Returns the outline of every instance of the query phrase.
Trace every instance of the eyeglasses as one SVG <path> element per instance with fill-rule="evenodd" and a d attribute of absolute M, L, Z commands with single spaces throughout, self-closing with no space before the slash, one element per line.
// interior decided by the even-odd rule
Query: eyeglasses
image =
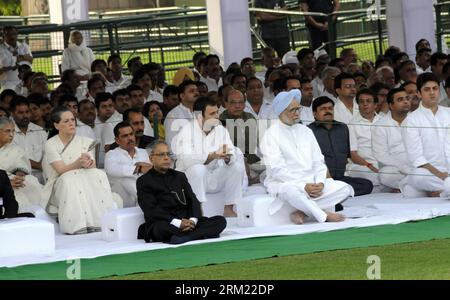
<path fill-rule="evenodd" d="M 300 105 L 299 107 L 293 108 L 288 110 L 289 113 L 296 113 L 301 111 L 302 107 Z"/>
<path fill-rule="evenodd" d="M 164 152 L 160 153 L 153 153 L 152 156 L 156 156 L 161 158 L 166 156 L 170 158 L 171 158 L 175 155 L 171 152 Z"/>

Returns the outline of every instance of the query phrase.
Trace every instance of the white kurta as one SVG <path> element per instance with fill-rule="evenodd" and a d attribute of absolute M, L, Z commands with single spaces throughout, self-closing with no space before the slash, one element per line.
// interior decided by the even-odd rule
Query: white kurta
<path fill-rule="evenodd" d="M 92 63 L 95 59 L 95 55 L 91 49 L 83 45 L 79 47 L 73 44 L 66 48 L 63 52 L 61 64 L 61 71 L 63 72 L 68 69 L 72 69 L 75 70 L 77 74 L 82 76 L 87 75 L 91 73 L 90 67 Z"/>
<path fill-rule="evenodd" d="M 206 193 L 215 193 L 222 192 L 225 196 L 225 204 L 233 204 L 242 198 L 243 184 L 245 173 L 245 167 L 242 152 L 236 150 L 230 138 L 228 131 L 222 125 L 218 125 L 207 135 L 203 132 L 197 120 L 193 120 L 184 126 L 178 134 L 173 139 L 173 151 L 177 157 L 176 164 L 176 170 L 185 172 L 193 190 L 200 202 L 207 202 Z M 221 145 L 226 145 L 232 155 L 228 165 L 222 160 L 214 160 L 207 165 L 203 164 L 206 162 L 209 153 L 217 151 Z"/>
<path fill-rule="evenodd" d="M 131 207 L 136 206 L 137 197 L 136 180 L 142 174 L 134 174 L 134 171 L 138 162 L 150 163 L 149 156 L 146 150 L 135 147 L 135 154 L 132 158 L 127 151 L 119 147 L 118 147 L 113 150 L 108 151 L 105 156 L 105 171 L 107 174 L 112 187 L 111 186 L 112 191 L 119 194 L 123 200 L 124 204 L 124 207 Z"/>
<path fill-rule="evenodd" d="M 303 125 L 307 126 L 315 121 L 315 120 L 312 109 L 312 105 L 308 107 L 306 106 L 302 106 L 301 109 L 300 115 L 300 119 Z"/>
<path fill-rule="evenodd" d="M 269 209 L 270 214 L 276 213 L 286 202 L 310 216 L 313 216 L 317 221 L 322 222 L 326 221 L 327 216 L 323 209 L 334 209 L 335 205 L 345 200 L 354 193 L 352 187 L 343 182 L 327 178 L 327 168 L 319 146 L 313 132 L 307 127 L 301 124 L 297 124 L 290 126 L 278 121 L 269 128 L 265 133 L 260 146 L 266 167 L 267 174 L 264 184 L 267 188 L 269 193 L 276 197 Z M 310 198 L 305 189 L 307 183 L 324 183 L 323 195 L 317 198 Z"/>
<path fill-rule="evenodd" d="M 11 70 L 0 73 L 0 90 L 10 89 L 14 90 L 16 86 L 20 83 L 20 79 L 18 77 L 18 69 L 14 70 Z M 12 55 L 14 51 L 11 46 L 4 42 L 0 44 L 0 68 L 15 66 L 17 62 L 17 57 Z M 32 56 L 31 52 L 28 45 L 24 43 L 17 42 L 16 52 L 20 55 L 28 55 Z"/>
<path fill-rule="evenodd" d="M 21 171 L 27 174 L 31 174 L 31 167 L 30 162 L 25 153 L 21 148 L 11 143 L 0 147 L 0 168 L 6 171 L 10 179 L 16 176 L 13 174 L 17 171 Z M 26 212 L 26 208 L 31 205 L 44 205 L 41 197 L 42 189 L 42 185 L 38 182 L 37 178 L 31 175 L 26 175 L 24 179 L 24 187 L 14 188 L 14 194 L 19 206 L 19 213 Z"/>
<path fill-rule="evenodd" d="M 392 118 L 391 113 L 389 113 L 377 121 L 371 129 L 372 137 L 372 152 L 374 157 L 379 163 L 379 175 L 380 183 L 384 185 L 395 189 L 399 189 L 401 180 L 403 180 L 410 171 L 405 147 L 402 138 L 400 124 Z"/>
<path fill-rule="evenodd" d="M 428 170 L 419 167 L 428 163 L 442 172 L 448 172 L 449 170 L 446 158 L 445 144 L 449 138 L 447 134 L 447 130 L 450 124 L 450 108 L 440 106 L 434 115 L 431 110 L 426 108 L 420 103 L 418 109 L 408 115 L 402 124 L 402 137 L 406 150 L 409 164 L 412 168 L 411 174 L 407 176 L 407 183 L 410 187 L 422 192 L 431 191 L 438 191 L 444 189 L 442 180 L 433 175 Z M 401 187 L 402 193 L 406 187 Z"/>
<path fill-rule="evenodd" d="M 376 114 L 372 122 L 366 119 L 365 119 L 358 111 L 356 115 L 350 122 L 349 128 L 350 150 L 355 151 L 364 159 L 378 169 L 379 167 L 378 162 L 374 156 L 372 150 L 372 142 L 371 127 L 381 118 Z M 371 171 L 368 167 L 357 164 L 350 161 L 347 167 L 349 177 L 361 177 L 370 180 L 375 185 L 379 185 L 379 178 L 378 174 Z"/>
<path fill-rule="evenodd" d="M 318 77 L 320 76 L 316 76 L 311 82 L 313 86 L 313 97 L 316 98 L 320 96 L 324 91 L 324 86 L 323 81 Z"/>
<path fill-rule="evenodd" d="M 219 87 L 223 85 L 223 82 L 221 77 L 218 82 L 214 79 L 208 76 L 206 78 L 202 76 L 200 76 L 200 81 L 206 84 L 208 88 L 208 92 L 214 91 L 218 91 Z"/>
<path fill-rule="evenodd" d="M 168 113 L 166 117 L 164 122 L 165 132 L 165 140 L 172 149 L 173 147 L 172 140 L 176 134 L 180 131 L 183 126 L 187 124 L 194 119 L 194 113 L 190 111 L 190 109 L 185 106 L 181 103 Z"/>
<path fill-rule="evenodd" d="M 270 102 L 264 99 L 259 111 L 259 113 L 256 113 L 249 102 L 247 100 L 246 102 L 244 111 L 251 114 L 256 118 L 254 119 L 268 120 L 277 119 L 277 117 L 273 111 L 272 106 Z"/>
<path fill-rule="evenodd" d="M 334 112 L 334 120 L 341 122 L 348 125 L 351 121 L 357 114 L 359 111 L 358 103 L 357 105 L 355 98 L 353 101 L 353 110 L 351 111 L 347 108 L 343 102 L 338 98 L 336 102 L 335 101 Z"/>
<path fill-rule="evenodd" d="M 93 140 L 85 137 L 76 136 L 66 148 L 57 134 L 46 142 L 45 149 L 45 153 L 43 161 L 43 169 L 47 182 L 43 191 L 43 197 L 47 202 L 46 208 L 49 213 L 58 215 L 61 232 L 70 234 L 81 233 L 91 230 L 99 230 L 101 226 L 101 219 L 104 214 L 115 207 L 114 200 L 119 201 L 119 208 L 121 205 L 120 200 L 114 198 L 106 173 L 96 168 L 90 169 L 80 169 L 69 171 L 60 176 L 51 165 L 52 162 L 61 161 L 67 165 L 72 163 L 79 158 L 81 154 L 87 152 Z M 93 158 L 94 154 L 92 150 L 90 153 Z"/>

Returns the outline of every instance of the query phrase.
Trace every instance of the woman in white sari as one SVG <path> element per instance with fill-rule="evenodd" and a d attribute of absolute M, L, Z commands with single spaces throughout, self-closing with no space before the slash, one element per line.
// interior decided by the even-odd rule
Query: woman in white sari
<path fill-rule="evenodd" d="M 15 132 L 15 126 L 12 120 L 6 117 L 0 117 L 0 169 L 5 170 L 9 178 L 14 191 L 15 197 L 19 205 L 19 213 L 27 212 L 27 207 L 31 205 L 41 205 L 43 204 L 41 200 L 42 185 L 38 182 L 37 178 L 30 174 L 32 170 L 29 159 L 28 159 L 24 150 L 16 145 L 12 143 Z"/>
<path fill-rule="evenodd" d="M 69 234 L 75 234 L 99 231 L 101 226 L 101 219 L 104 214 L 117 206 L 122 206 L 119 199 L 119 205 L 114 204 L 115 197 L 111 191 L 109 182 L 105 173 L 95 167 L 94 155 L 95 141 L 89 138 L 75 135 L 76 129 L 76 124 L 74 116 L 70 110 L 59 106 L 52 113 L 52 121 L 59 133 L 47 141 L 42 166 L 47 183 L 44 188 L 44 198 L 48 200 L 46 208 L 50 214 L 57 214 L 61 232 Z"/>
<path fill-rule="evenodd" d="M 76 71 L 77 75 L 82 76 L 81 81 L 88 80 L 91 72 L 91 63 L 95 60 L 95 56 L 92 50 L 85 45 L 84 39 L 80 31 L 72 31 L 70 35 L 69 43 L 68 48 L 64 49 L 61 65 L 61 73 L 68 69 L 72 69 Z"/>

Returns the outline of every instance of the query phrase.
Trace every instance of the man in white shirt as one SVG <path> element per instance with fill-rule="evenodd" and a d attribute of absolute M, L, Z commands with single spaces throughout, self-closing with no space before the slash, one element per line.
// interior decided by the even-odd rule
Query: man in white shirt
<path fill-rule="evenodd" d="M 105 156 L 105 169 L 112 187 L 112 191 L 118 193 L 123 200 L 124 207 L 131 207 L 136 206 L 137 198 L 136 181 L 141 175 L 146 173 L 150 170 L 152 166 L 150 163 L 149 156 L 146 150 L 136 147 L 136 142 L 134 130 L 127 122 L 121 122 L 114 127 L 115 142 L 117 143 L 118 147 L 113 150 L 108 151 Z"/>
<path fill-rule="evenodd" d="M 25 98 L 21 96 L 17 96 L 10 102 L 10 112 L 15 124 L 15 133 L 13 143 L 14 144 L 22 148 L 30 161 L 33 175 L 35 175 L 41 183 L 43 183 L 42 170 L 42 165 L 41 163 L 45 144 L 47 140 L 48 134 L 42 127 L 30 122 L 30 114 L 31 114 L 29 101 Z"/>
<path fill-rule="evenodd" d="M 27 44 L 18 42 L 18 34 L 17 29 L 13 26 L 5 26 L 3 29 L 3 42 L 0 46 L 0 90 L 11 89 L 15 89 L 17 85 L 21 82 L 18 76 L 18 65 L 24 64 L 28 64 L 31 66 L 33 59 L 32 54 Z"/>
<path fill-rule="evenodd" d="M 267 169 L 267 176 L 264 183 L 269 193 L 275 196 L 275 200 L 271 203 L 268 214 L 272 215 L 288 204 L 297 210 L 291 214 L 291 220 L 296 224 L 302 224 L 307 215 L 319 222 L 337 222 L 345 220 L 344 216 L 333 212 L 336 205 L 344 201 L 354 193 L 352 187 L 343 182 L 327 178 L 327 168 L 321 150 L 313 133 L 307 126 L 299 124 L 301 92 L 296 89 L 289 92 L 280 92 L 274 100 L 273 107 L 275 114 L 279 116 L 279 120 L 266 131 L 260 146 Z"/>
<path fill-rule="evenodd" d="M 112 74 L 112 80 L 111 84 L 114 90 L 114 92 L 120 88 L 126 81 L 128 81 L 129 77 L 122 74 L 122 61 L 121 57 L 117 54 L 113 54 L 108 58 L 107 62 Z"/>
<path fill-rule="evenodd" d="M 422 101 L 418 109 L 408 115 L 402 125 L 402 136 L 408 156 L 407 156 L 412 170 L 400 187 L 402 192 L 405 197 L 422 197 L 427 195 L 431 197 L 448 197 L 449 193 L 448 179 L 449 174 L 448 160 L 450 152 L 450 140 L 448 134 L 448 128 L 450 124 L 450 108 L 439 106 L 439 100 L 440 96 L 439 89 L 439 80 L 433 73 L 423 73 L 418 77 L 417 86 L 422 98 Z"/>
<path fill-rule="evenodd" d="M 370 89 L 362 89 L 357 94 L 356 99 L 359 107 L 359 111 L 351 121 L 349 127 L 351 157 L 351 161 L 347 166 L 348 176 L 365 178 L 371 181 L 375 187 L 380 184 L 378 179 L 379 167 L 378 163 L 372 152 L 372 146 L 371 127 L 381 118 L 376 114 L 377 100 L 376 96 Z"/>
<path fill-rule="evenodd" d="M 220 124 L 217 104 L 211 99 L 207 97 L 202 97 L 194 104 L 193 108 L 197 113 L 197 118 L 185 125 L 174 138 L 172 143 L 174 152 L 177 157 L 176 165 L 176 169 L 182 172 L 185 172 L 195 194 L 200 202 L 207 202 L 206 193 L 214 193 L 223 192 L 225 201 L 224 212 L 224 217 L 236 217 L 237 215 L 233 209 L 233 205 L 241 200 L 243 189 L 243 182 L 245 174 L 245 167 L 242 152 L 236 150 L 230 138 L 228 131 Z"/>
<path fill-rule="evenodd" d="M 222 74 L 220 66 L 220 60 L 218 56 L 214 54 L 210 54 L 205 58 L 206 60 L 206 70 L 207 76 L 206 78 L 202 76 L 200 77 L 200 81 L 204 82 L 208 87 L 208 91 L 218 91 L 218 88 L 223 85 L 223 84 L 221 76 Z"/>
<path fill-rule="evenodd" d="M 411 105 L 410 97 L 403 88 L 398 88 L 390 91 L 387 98 L 390 110 L 385 116 L 376 122 L 372 128 L 372 152 L 374 157 L 379 163 L 379 179 L 381 184 L 393 189 L 396 192 L 400 192 L 400 183 L 410 171 L 406 150 L 402 139 L 400 127 L 410 111 Z"/>
<path fill-rule="evenodd" d="M 246 90 L 247 101 L 246 102 L 244 111 L 249 113 L 253 115 L 256 119 L 267 120 L 275 119 L 275 115 L 273 113 L 271 103 L 264 99 L 264 91 L 262 82 L 258 78 L 255 77 L 248 79 Z"/>
<path fill-rule="evenodd" d="M 100 93 L 105 93 L 105 89 L 106 87 L 105 82 L 101 79 L 97 77 L 92 77 L 94 78 L 89 79 L 87 84 L 88 92 L 85 98 L 89 100 L 94 103 L 95 103 L 95 99 L 97 94 Z"/>
<path fill-rule="evenodd" d="M 179 132 L 184 125 L 189 123 L 194 118 L 193 109 L 194 104 L 199 97 L 199 94 L 197 86 L 194 81 L 184 81 L 179 87 L 179 92 L 180 104 L 171 110 L 167 115 L 164 124 L 166 134 L 165 139 L 168 145 L 173 149 L 172 142 L 173 137 Z"/>
<path fill-rule="evenodd" d="M 338 98 L 335 104 L 334 109 L 334 119 L 345 124 L 349 125 L 351 120 L 356 116 L 359 111 L 358 105 L 355 98 L 356 94 L 356 84 L 353 75 L 346 73 L 342 73 L 336 76 L 334 85 Z"/>
<path fill-rule="evenodd" d="M 422 48 L 417 51 L 416 58 L 416 69 L 417 75 L 419 75 L 425 72 L 431 72 L 430 61 L 432 50 L 428 48 Z"/>
<path fill-rule="evenodd" d="M 342 71 L 338 68 L 329 66 L 324 69 L 320 75 L 323 82 L 324 87 L 323 91 L 318 95 L 320 96 L 324 96 L 330 98 L 335 104 L 337 101 L 337 96 L 334 83 L 335 83 L 335 79 L 341 72 Z M 316 98 L 318 97 L 314 97 L 314 99 Z"/>
<path fill-rule="evenodd" d="M 444 85 L 446 77 L 444 70 L 443 72 L 444 67 L 448 61 L 448 58 L 446 54 L 440 52 L 436 52 L 431 55 L 430 59 L 431 71 L 438 79 L 440 83 L 439 85 L 440 87 L 440 100 L 439 105 L 442 105 L 442 102 L 445 102 L 446 98 Z"/>
<path fill-rule="evenodd" d="M 76 130 L 76 134 L 82 136 L 90 138 L 99 142 L 101 137 L 99 137 L 96 135 L 94 130 L 95 126 L 96 114 L 96 110 L 95 106 L 90 100 L 84 99 L 78 103 L 77 126 Z"/>
<path fill-rule="evenodd" d="M 300 104 L 302 108 L 301 110 L 300 119 L 302 123 L 306 126 L 313 122 L 314 122 L 314 117 L 312 107 L 313 95 L 314 93 L 312 81 L 311 82 L 309 78 L 302 78 L 300 82 L 301 86 L 300 91 L 301 89 L 302 97 L 301 102 Z"/>

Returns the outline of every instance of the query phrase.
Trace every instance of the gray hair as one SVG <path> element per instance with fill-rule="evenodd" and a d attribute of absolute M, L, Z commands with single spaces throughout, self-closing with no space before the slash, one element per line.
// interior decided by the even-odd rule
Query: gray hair
<path fill-rule="evenodd" d="M 393 73 L 394 73 L 394 71 L 392 67 L 388 66 L 381 66 L 383 67 L 379 67 L 376 71 L 377 74 L 382 75 L 382 71 L 387 70 L 388 70 Z"/>
<path fill-rule="evenodd" d="M 10 118 L 6 117 L 0 117 L 0 129 L 1 129 L 7 125 L 10 124 L 14 124 L 13 122 Z"/>
<path fill-rule="evenodd" d="M 333 72 L 338 72 L 340 75 L 341 71 L 339 68 L 331 66 L 326 66 L 322 71 L 320 75 L 320 79 L 323 80 L 325 80 Z"/>
<path fill-rule="evenodd" d="M 153 141 L 146 149 L 149 154 L 153 153 L 155 149 L 158 145 L 165 145 L 170 148 L 166 141 L 162 139 L 158 139 L 154 141 Z"/>

